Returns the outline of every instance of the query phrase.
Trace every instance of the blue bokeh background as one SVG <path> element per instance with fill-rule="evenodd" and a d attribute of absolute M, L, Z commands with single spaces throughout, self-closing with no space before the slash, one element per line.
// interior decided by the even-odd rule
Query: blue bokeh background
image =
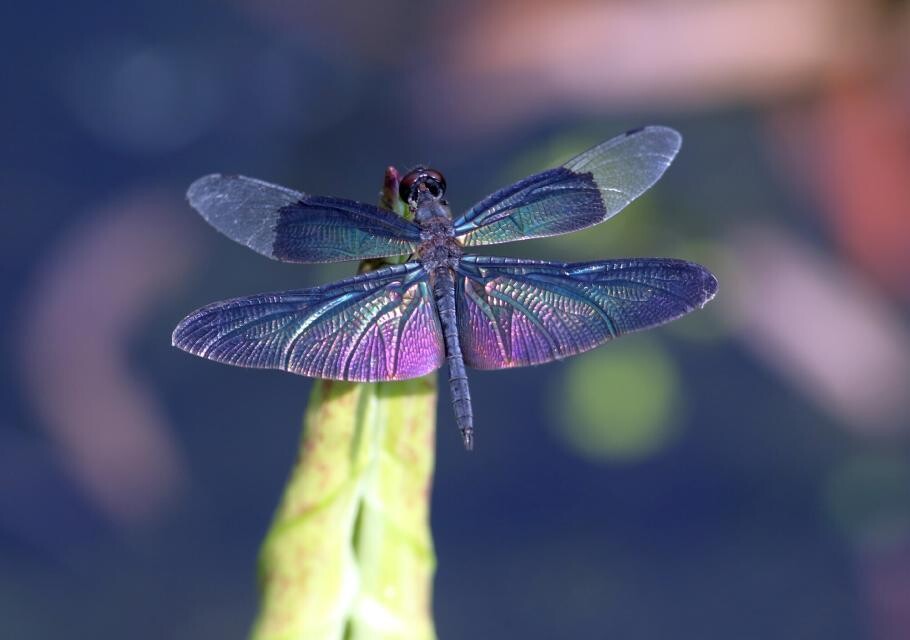
<path fill-rule="evenodd" d="M 346 3 L 261 1 L 112 3 L 88 0 L 78 3 L 8 3 L 1 8 L 3 99 L 0 368 L 0 632 L 3 638 L 244 638 L 256 611 L 255 557 L 294 457 L 310 381 L 290 375 L 217 366 L 169 347 L 170 330 L 185 313 L 215 299 L 327 282 L 351 273 L 353 266 L 293 266 L 271 262 L 211 231 L 182 200 L 190 181 L 213 171 L 237 172 L 320 194 L 375 201 L 385 167 L 429 163 L 445 172 L 453 208 L 461 210 L 497 188 L 636 125 L 665 123 L 684 133 L 683 152 L 656 188 L 609 224 L 568 237 L 495 248 L 500 254 L 564 260 L 665 254 L 700 261 L 719 273 L 718 301 L 686 320 L 560 364 L 471 375 L 478 431 L 476 452 L 464 454 L 442 389 L 432 521 L 439 564 L 433 604 L 440 638 L 553 637 L 894 639 L 910 637 L 910 312 L 910 98 L 910 10 L 905 2 L 587 2 Z"/>

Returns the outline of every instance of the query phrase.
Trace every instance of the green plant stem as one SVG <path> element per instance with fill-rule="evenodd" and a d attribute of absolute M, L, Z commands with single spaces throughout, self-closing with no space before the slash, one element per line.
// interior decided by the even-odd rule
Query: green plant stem
<path fill-rule="evenodd" d="M 401 382 L 359 383 L 316 380 L 304 418 L 304 431 L 298 457 L 261 550 L 259 565 L 261 609 L 251 634 L 252 640 L 433 640 L 435 636 L 431 611 L 432 581 L 435 563 L 428 518 L 435 450 L 436 374 Z M 390 168 L 384 191 L 384 202 L 394 202 L 398 177 Z"/>

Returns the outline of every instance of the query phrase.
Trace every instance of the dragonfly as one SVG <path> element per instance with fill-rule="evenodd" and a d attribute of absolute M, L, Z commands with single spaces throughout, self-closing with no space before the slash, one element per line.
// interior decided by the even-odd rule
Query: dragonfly
<path fill-rule="evenodd" d="M 474 447 L 474 423 L 466 368 L 493 370 L 542 364 L 582 353 L 624 334 L 662 325 L 702 307 L 717 294 L 717 279 L 707 268 L 687 260 L 668 258 L 629 258 L 571 263 L 469 255 L 472 247 L 564 234 L 589 227 L 611 218 L 660 179 L 681 147 L 681 135 L 670 127 L 648 126 L 612 138 L 578 155 L 561 166 L 531 175 L 486 197 L 455 218 L 445 197 L 447 182 L 439 171 L 419 165 L 399 180 L 398 196 L 407 206 L 409 217 L 359 201 L 307 194 L 244 176 L 213 174 L 198 179 L 188 189 L 189 204 L 222 234 L 272 259 L 294 263 L 321 263 L 409 256 L 407 260 L 323 286 L 242 297 L 210 304 L 191 313 L 178 324 L 171 339 L 176 347 L 208 359 L 237 366 L 273 369 L 324 379 L 369 382 L 402 380 L 426 375 L 446 364 L 455 418 L 466 450 Z"/>

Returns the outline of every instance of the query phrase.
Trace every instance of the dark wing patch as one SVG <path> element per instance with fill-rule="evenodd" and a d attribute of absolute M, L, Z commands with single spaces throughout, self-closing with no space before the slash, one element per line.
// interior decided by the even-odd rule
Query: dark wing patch
<path fill-rule="evenodd" d="M 187 195 L 190 204 L 215 228 L 232 239 L 268 257 L 287 262 L 332 262 L 409 254 L 415 251 L 420 239 L 419 227 L 389 211 L 357 201 L 308 195 L 248 177 L 214 174 L 199 179 L 190 186 Z"/>

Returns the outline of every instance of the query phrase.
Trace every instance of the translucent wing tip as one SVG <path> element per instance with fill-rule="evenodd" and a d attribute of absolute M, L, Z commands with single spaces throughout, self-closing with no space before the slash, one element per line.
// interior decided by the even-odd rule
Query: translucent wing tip
<path fill-rule="evenodd" d="M 185 194 L 191 206 L 205 217 L 217 212 L 223 207 L 230 207 L 230 205 L 242 206 L 245 198 L 255 197 L 266 204 L 283 205 L 298 201 L 306 195 L 300 192 L 254 178 L 238 174 L 212 173 L 199 178 L 192 183 Z"/>
<path fill-rule="evenodd" d="M 200 212 L 203 207 L 203 203 L 211 196 L 214 186 L 222 184 L 228 176 L 222 174 L 214 173 L 202 177 L 196 180 L 191 184 L 186 193 L 187 200 L 192 207 Z"/>
<path fill-rule="evenodd" d="M 199 178 L 192 183 L 185 194 L 189 204 L 207 220 L 211 220 L 222 215 L 225 209 L 233 210 L 242 204 L 243 198 L 255 194 L 258 189 L 266 189 L 282 192 L 288 194 L 280 200 L 291 202 L 298 199 L 302 194 L 252 178 L 237 174 L 231 174 L 213 173 Z"/>
<path fill-rule="evenodd" d="M 674 129 L 663 125 L 649 125 L 629 130 L 624 133 L 609 139 L 575 157 L 564 165 L 571 169 L 581 169 L 596 165 L 606 159 L 610 162 L 621 160 L 628 161 L 640 155 L 647 156 L 660 156 L 664 159 L 660 164 L 661 169 L 653 176 L 654 180 L 648 184 L 655 182 L 678 153 L 682 144 L 682 135 Z"/>
<path fill-rule="evenodd" d="M 629 137 L 645 135 L 656 140 L 662 140 L 668 149 L 672 149 L 674 152 L 678 152 L 682 144 L 682 135 L 673 128 L 661 125 L 649 125 L 629 130 L 625 132 L 624 136 Z"/>

